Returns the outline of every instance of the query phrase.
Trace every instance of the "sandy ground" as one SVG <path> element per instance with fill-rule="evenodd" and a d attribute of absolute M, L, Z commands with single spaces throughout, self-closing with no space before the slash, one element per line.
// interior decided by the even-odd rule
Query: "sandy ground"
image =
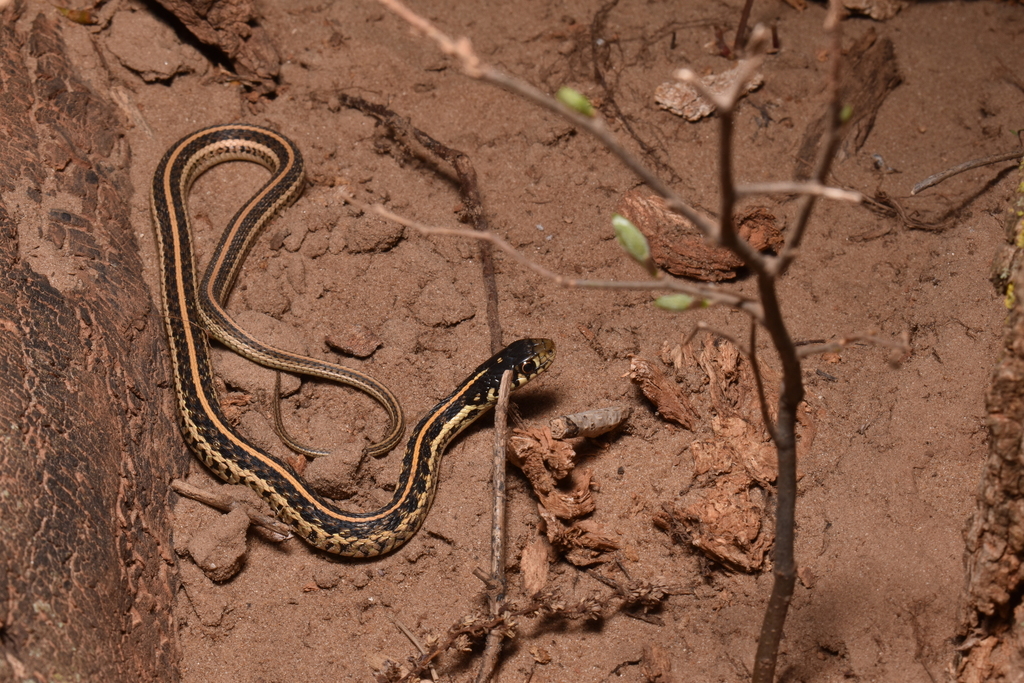
<path fill-rule="evenodd" d="M 1003 165 L 969 172 L 909 200 L 910 187 L 925 177 L 965 160 L 1012 149 L 1024 104 L 1024 18 L 1018 5 L 994 2 L 913 4 L 885 23 L 854 17 L 844 22 L 844 46 L 872 31 L 893 41 L 903 83 L 886 98 L 861 149 L 848 149 L 834 167 L 832 183 L 898 198 L 923 221 L 957 210 L 943 231 L 917 231 L 860 207 L 820 203 L 799 259 L 780 287 L 793 338 L 823 340 L 873 330 L 890 339 L 908 331 L 914 352 L 899 371 L 887 366 L 887 350 L 862 346 L 806 361 L 804 372 L 817 435 L 800 464 L 797 553 L 803 571 L 787 624 L 780 669 L 783 681 L 940 681 L 952 659 L 964 529 L 986 447 L 982 396 L 997 349 L 1004 309 L 988 280 L 989 260 L 1002 239 L 1002 213 L 1013 184 Z M 130 134 L 138 232 L 155 294 L 157 267 L 146 189 L 160 154 L 181 135 L 213 123 L 246 121 L 278 128 L 302 147 L 313 183 L 253 250 L 230 304 L 232 311 L 314 356 L 338 359 L 324 341 L 363 325 L 383 341 L 370 360 L 341 359 L 387 382 L 403 402 L 410 424 L 490 354 L 477 247 L 454 238 L 427 238 L 361 215 L 339 202 L 334 185 L 349 185 L 400 213 L 435 226 L 457 226 L 457 189 L 422 163 L 384 153 L 370 118 L 331 103 L 338 90 L 386 105 L 474 161 L 491 225 L 530 258 L 566 275 L 607 279 L 643 279 L 612 238 L 610 216 L 637 180 L 595 142 L 552 115 L 463 76 L 427 42 L 373 2 L 260 2 L 264 25 L 284 57 L 278 97 L 250 104 L 240 87 L 137 3 L 122 1 L 109 27 L 96 33 L 68 21 L 62 32 L 94 86 L 120 91 L 135 124 Z M 677 315 L 653 308 L 649 293 L 562 290 L 498 256 L 500 312 L 506 339 L 541 335 L 555 340 L 559 354 L 552 371 L 516 396 L 527 425 L 564 413 L 616 404 L 633 408 L 624 433 L 582 449 L 582 466 L 593 470 L 597 522 L 619 539 L 618 561 L 630 576 L 676 586 L 652 624 L 620 613 L 608 587 L 562 560 L 552 565 L 551 584 L 568 601 L 594 595 L 609 603 L 600 622 L 524 620 L 499 669 L 500 681 L 645 681 L 644 646 L 664 647 L 676 681 L 741 681 L 749 670 L 772 576 L 728 571 L 652 525 L 653 514 L 690 494 L 695 480 L 690 443 L 711 437 L 710 414 L 691 431 L 664 422 L 626 377 L 632 353 L 655 361 L 700 322 L 746 340 L 746 316 L 719 308 Z M 405 548 L 375 561 L 337 560 L 294 539 L 275 545 L 250 532 L 246 565 L 234 579 L 215 585 L 185 554 L 189 538 L 221 514 L 188 500 L 175 505 L 182 585 L 177 606 L 185 681 L 368 681 L 384 659 L 402 662 L 415 651 L 395 622 L 426 638 L 484 606 L 473 568 L 488 566 L 490 430 L 485 422 L 456 441 L 444 461 L 438 497 L 424 528 Z M 699 207 L 716 207 L 716 120 L 688 123 L 654 105 L 653 90 L 682 65 L 704 74 L 732 66 L 707 48 L 716 27 L 734 28 L 742 2 L 623 2 L 609 11 L 603 39 L 613 44 L 606 71 L 616 102 L 634 129 L 676 174 L 675 188 Z M 781 49 L 764 63 L 765 84 L 739 107 L 736 175 L 743 181 L 791 179 L 800 140 L 823 106 L 823 7 L 761 2 L 753 18 L 776 23 Z M 550 92 L 566 84 L 602 101 L 591 58 L 591 27 L 600 2 L 415 3 L 416 8 L 452 35 L 468 35 L 484 58 Z M 285 419 L 298 438 L 334 450 L 342 469 L 359 461 L 360 448 L 383 432 L 384 411 L 356 391 L 305 381 L 296 398 L 285 400 Z M 229 164 L 204 175 L 192 194 L 200 248 L 207 255 L 224 223 L 266 175 L 252 164 Z M 218 371 L 238 397 L 254 399 L 238 411 L 240 430 L 282 457 L 261 398 L 273 377 L 220 353 Z M 509 531 L 512 598 L 523 602 L 518 556 L 538 532 L 537 506 L 523 478 L 510 474 Z M 390 499 L 399 457 L 361 462 L 345 507 L 369 509 Z M 472 680 L 479 649 L 440 659 L 441 680 Z M 792 201 L 759 201 L 784 221 L 794 215 Z M 192 483 L 220 486 L 195 463 Z M 175 66 L 152 83 L 146 64 Z M 596 571 L 622 579 L 621 569 L 612 561 Z"/>

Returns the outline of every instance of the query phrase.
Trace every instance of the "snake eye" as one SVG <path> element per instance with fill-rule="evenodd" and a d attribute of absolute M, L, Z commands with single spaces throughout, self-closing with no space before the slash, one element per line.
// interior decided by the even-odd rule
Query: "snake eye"
<path fill-rule="evenodd" d="M 520 370 L 522 374 L 529 376 L 535 374 L 537 370 L 537 366 L 534 360 L 527 360 L 520 366 Z"/>

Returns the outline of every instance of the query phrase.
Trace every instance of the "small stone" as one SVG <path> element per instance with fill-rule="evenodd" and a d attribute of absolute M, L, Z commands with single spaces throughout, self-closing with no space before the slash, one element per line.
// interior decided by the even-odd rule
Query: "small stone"
<path fill-rule="evenodd" d="M 320 566 L 314 571 L 313 579 L 317 587 L 324 590 L 335 588 L 341 581 L 344 571 L 343 566 L 333 563 Z"/>
<path fill-rule="evenodd" d="M 236 575 L 241 569 L 245 562 L 247 551 L 246 535 L 249 524 L 248 515 L 243 509 L 239 508 L 219 518 L 212 524 L 194 535 L 189 544 L 189 553 L 208 578 L 216 582 L 226 581 Z"/>
<path fill-rule="evenodd" d="M 317 491 L 324 495 L 337 500 L 343 500 L 351 497 L 358 490 L 356 475 L 362 456 L 358 450 L 350 448 L 345 448 L 313 460 L 306 468 L 304 475 L 308 483 Z"/>
<path fill-rule="evenodd" d="M 331 334 L 325 338 L 326 344 L 332 349 L 343 354 L 358 358 L 369 358 L 382 344 L 382 340 L 368 328 L 362 325 L 353 325 L 344 330 Z"/>

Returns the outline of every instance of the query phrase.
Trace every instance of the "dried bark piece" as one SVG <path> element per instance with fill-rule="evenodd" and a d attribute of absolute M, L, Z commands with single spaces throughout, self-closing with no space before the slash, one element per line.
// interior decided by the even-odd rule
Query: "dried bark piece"
<path fill-rule="evenodd" d="M 843 7 L 852 13 L 865 15 L 877 21 L 884 21 L 893 18 L 906 4 L 900 0 L 843 0 Z"/>
<path fill-rule="evenodd" d="M 556 439 L 561 439 L 579 437 L 595 437 L 617 429 L 628 417 L 631 410 L 627 407 L 608 407 L 610 408 L 597 409 L 553 418 L 549 423 L 552 436 Z"/>
<path fill-rule="evenodd" d="M 247 81 L 257 94 L 268 94 L 276 91 L 276 80 L 280 71 L 280 58 L 277 50 L 264 28 L 257 23 L 258 17 L 252 0 L 156 0 L 166 9 L 176 16 L 193 35 L 202 42 L 222 50 L 231 61 L 238 76 Z"/>
<path fill-rule="evenodd" d="M 553 439 L 550 429 L 542 428 L 527 430 L 513 430 L 513 435 L 509 440 L 509 459 L 513 464 L 521 469 L 530 481 L 533 488 L 539 495 L 547 495 L 553 491 L 557 482 L 565 478 L 572 470 L 575 464 L 575 451 L 570 444 Z"/>
<path fill-rule="evenodd" d="M 596 506 L 590 490 L 592 471 L 588 469 L 582 469 L 579 473 L 575 488 L 570 493 L 565 493 L 555 490 L 546 494 L 538 493 L 541 505 L 561 520 L 572 520 L 580 518 L 594 511 Z"/>
<path fill-rule="evenodd" d="M 551 556 L 551 544 L 545 536 L 540 535 L 524 547 L 520 561 L 520 568 L 523 578 L 523 588 L 528 596 L 533 597 L 542 592 L 546 586 Z"/>
<path fill-rule="evenodd" d="M 676 81 L 670 81 L 657 86 L 654 96 L 655 102 L 661 107 L 692 122 L 708 116 L 715 111 L 715 105 L 703 97 L 692 85 Z M 732 88 L 740 72 L 739 65 L 719 74 L 711 74 L 701 78 L 702 83 L 716 95 L 721 95 Z M 765 82 L 763 77 L 759 72 L 749 80 L 744 89 L 744 94 L 758 89 Z"/>
<path fill-rule="evenodd" d="M 603 561 L 602 553 L 619 549 L 620 545 L 618 539 L 604 529 L 601 525 L 590 520 L 579 520 L 568 526 L 540 504 L 537 509 L 543 522 L 543 530 L 553 546 L 563 552 L 566 559 L 576 566 L 586 566 Z"/>
<path fill-rule="evenodd" d="M 596 506 L 591 491 L 592 471 L 588 469 L 581 470 L 571 491 L 565 492 L 556 488 L 556 480 L 567 478 L 574 466 L 575 452 L 569 444 L 552 438 L 550 429 L 515 430 L 509 441 L 509 459 L 526 474 L 539 500 L 538 511 L 542 520 L 542 529 L 551 545 L 563 553 L 567 560 L 581 567 L 602 561 L 601 554 L 619 547 L 618 541 L 593 522 L 578 519 L 593 512 Z"/>
<path fill-rule="evenodd" d="M 1024 433 L 1024 296 L 1024 252 L 1019 248 L 1024 232 L 1024 174 L 1019 174 L 1017 195 L 1007 217 L 1007 244 L 1014 245 L 1011 257 L 1004 262 L 1007 272 L 993 282 L 1000 294 L 1006 294 L 1009 311 L 1004 332 L 1002 355 L 993 372 L 986 395 L 986 410 L 988 414 L 989 452 L 983 467 L 974 513 L 965 532 L 965 589 L 960 601 L 958 635 L 962 642 L 958 649 L 957 680 L 963 682 L 1010 680 L 1024 669 L 1024 653 L 1019 645 L 1024 641 L 1024 610 L 1020 598 L 1024 584 L 1024 508 L 1021 504 L 1021 483 L 1024 478 L 1024 460 L 1021 456 L 1021 438 Z"/>
<path fill-rule="evenodd" d="M 774 538 L 770 525 L 763 524 L 766 508 L 765 495 L 761 489 L 751 486 L 752 482 L 745 473 L 732 473 L 717 478 L 713 486 L 700 492 L 696 501 L 681 510 L 675 509 L 672 514 L 687 531 L 691 544 L 721 564 L 745 572 L 759 571 L 764 568 L 766 555 Z"/>
<path fill-rule="evenodd" d="M 726 249 L 708 245 L 703 236 L 688 219 L 668 209 L 663 200 L 642 187 L 626 192 L 616 211 L 631 221 L 648 238 L 652 258 L 659 267 L 674 275 L 704 281 L 716 282 L 735 278 L 743 264 L 739 258 Z M 776 217 L 767 208 L 756 208 L 737 216 L 737 229 L 741 237 L 748 241 L 756 251 L 777 251 L 783 244 L 783 236 Z"/>
<path fill-rule="evenodd" d="M 699 358 L 698 363 L 708 377 L 712 406 L 719 415 L 735 414 L 735 402 L 726 397 L 731 387 L 735 386 L 739 376 L 740 353 L 734 344 L 724 339 L 715 339 L 705 345 Z"/>
<path fill-rule="evenodd" d="M 690 447 L 694 460 L 696 476 L 744 471 L 754 480 L 765 485 L 772 483 L 777 477 L 777 460 L 775 450 L 771 443 L 766 440 L 761 429 L 736 416 L 724 417 L 715 416 L 711 421 L 715 439 L 708 441 L 694 441 Z"/>
<path fill-rule="evenodd" d="M 1 680 L 97 680 L 101 681 L 179 680 L 179 626 L 172 614 L 178 595 L 178 566 L 172 550 L 168 483 L 189 467 L 164 385 L 166 340 L 147 285 L 132 218 L 133 194 L 126 126 L 116 105 L 84 79 L 63 40 L 58 15 L 47 6 L 17 2 L 0 11 L 1 108 L 0 112 L 0 292 L 0 520 Z"/>
<path fill-rule="evenodd" d="M 673 683 L 671 655 L 667 649 L 657 644 L 652 643 L 644 646 L 641 664 L 641 673 L 647 683 Z"/>
<path fill-rule="evenodd" d="M 674 422 L 691 431 L 700 417 L 693 408 L 688 398 L 677 384 L 668 378 L 662 370 L 649 361 L 640 357 L 632 357 L 630 367 L 629 378 L 638 385 L 643 393 L 654 405 L 657 411 L 663 418 Z"/>

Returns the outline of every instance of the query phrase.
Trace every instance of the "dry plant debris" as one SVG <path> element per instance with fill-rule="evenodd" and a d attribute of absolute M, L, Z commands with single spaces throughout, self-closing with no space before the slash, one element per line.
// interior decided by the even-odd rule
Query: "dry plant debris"
<path fill-rule="evenodd" d="M 671 683 L 675 680 L 672 675 L 672 657 L 668 650 L 659 645 L 652 643 L 643 647 L 643 657 L 641 661 L 641 673 L 647 683 Z"/>
<path fill-rule="evenodd" d="M 764 570 L 774 537 L 773 526 L 768 519 L 770 493 L 777 476 L 776 451 L 762 423 L 751 363 L 730 340 L 708 337 L 690 343 L 663 347 L 661 359 L 667 371 L 647 359 L 633 358 L 631 365 L 645 369 L 642 373 L 631 371 L 631 375 L 663 416 L 662 397 L 669 396 L 669 407 L 685 402 L 687 406 L 700 405 L 701 413 L 712 416 L 709 421 L 689 427 L 690 431 L 709 430 L 689 446 L 694 466 L 694 482 L 680 501 L 665 503 L 653 518 L 655 525 L 668 533 L 678 542 L 693 546 L 713 561 L 735 570 L 753 572 Z M 805 408 L 801 413 L 805 449 L 813 431 L 811 412 Z M 681 384 L 668 375 L 667 370 L 679 376 L 698 371 L 701 375 Z M 761 371 L 767 385 L 775 385 L 774 371 L 762 366 Z M 658 393 L 648 393 L 651 376 L 658 378 Z"/>
<path fill-rule="evenodd" d="M 538 499 L 538 511 L 542 522 L 541 527 L 551 547 L 561 552 L 570 563 L 579 566 L 586 566 L 603 560 L 602 554 L 620 547 L 618 539 L 597 523 L 583 518 L 595 510 L 595 502 L 592 495 L 592 473 L 588 468 L 574 472 L 576 452 L 570 443 L 553 438 L 549 428 L 537 428 L 526 430 L 515 430 L 509 440 L 509 459 L 526 475 Z M 536 568 L 532 570 L 530 589 L 535 593 L 542 589 L 543 584 L 537 585 L 539 572 Z M 540 548 L 533 548 L 531 562 L 536 562 L 541 555 Z"/>
<path fill-rule="evenodd" d="M 715 111 L 715 105 L 697 92 L 693 86 L 675 81 L 660 84 L 655 90 L 654 99 L 659 106 L 692 122 L 707 117 Z M 729 70 L 718 74 L 710 74 L 701 79 L 704 85 L 716 95 L 722 95 L 733 88 L 736 80 L 740 75 L 740 67 L 736 66 Z M 749 93 L 759 88 L 764 82 L 762 74 L 757 74 L 745 85 L 745 92 Z"/>
<path fill-rule="evenodd" d="M 692 497 L 696 500 L 688 505 L 664 504 L 663 509 L 653 517 L 656 526 L 670 533 L 676 541 L 684 539 L 711 559 L 732 569 L 748 572 L 766 570 L 765 561 L 774 536 L 770 524 L 766 523 L 767 505 L 767 494 L 744 473 L 731 472 L 714 478 L 706 488 L 702 488 Z"/>
<path fill-rule="evenodd" d="M 531 599 L 541 593 L 544 589 L 547 583 L 551 558 L 553 554 L 553 548 L 545 535 L 539 535 L 524 547 L 520 560 L 520 570 L 523 580 L 523 590 Z"/>
<path fill-rule="evenodd" d="M 608 600 L 593 596 L 588 596 L 569 604 L 556 594 L 548 592 L 539 595 L 527 605 L 520 609 L 511 604 L 500 615 L 492 617 L 477 613 L 464 616 L 451 625 L 443 636 L 433 635 L 425 639 L 424 645 L 427 650 L 417 657 L 409 657 L 404 665 L 380 656 L 372 663 L 376 683 L 406 683 L 420 680 L 421 673 L 427 670 L 437 657 L 448 651 L 470 652 L 473 642 L 478 641 L 489 633 L 495 632 L 505 639 L 515 639 L 519 621 L 521 617 L 593 621 L 601 619 Z M 551 659 L 542 648 L 536 648 L 535 659 L 538 663 L 547 663 Z M 666 590 L 658 589 L 662 598 L 670 593 Z"/>
<path fill-rule="evenodd" d="M 843 0 L 843 7 L 852 13 L 865 15 L 877 21 L 884 21 L 892 18 L 907 4 L 901 0 Z"/>
<path fill-rule="evenodd" d="M 653 363 L 641 357 L 632 357 L 630 365 L 629 378 L 640 387 L 641 391 L 655 407 L 658 413 L 665 419 L 675 422 L 688 430 L 692 430 L 700 416 L 691 405 L 686 393 L 658 367 Z"/>
<path fill-rule="evenodd" d="M 552 436 L 556 439 L 561 439 L 577 437 L 594 437 L 603 435 L 616 429 L 628 418 L 631 410 L 627 407 L 609 407 L 553 418 L 549 423 Z"/>
<path fill-rule="evenodd" d="M 252 0 L 158 0 L 159 4 L 177 17 L 187 29 L 200 41 L 221 50 L 230 59 L 238 77 L 251 87 L 257 96 L 273 93 L 277 88 L 276 80 L 279 75 L 281 59 L 270 35 L 258 22 L 258 13 Z"/>
<path fill-rule="evenodd" d="M 626 192 L 615 211 L 631 221 L 648 238 L 652 258 L 659 267 L 676 276 L 711 282 L 716 282 L 735 279 L 743 263 L 736 255 L 724 248 L 710 246 L 694 225 L 686 218 L 668 209 L 664 201 L 643 187 Z M 768 208 L 759 207 L 750 209 L 737 215 L 738 234 L 758 251 L 778 251 L 783 245 L 783 236 L 776 217 Z"/>

